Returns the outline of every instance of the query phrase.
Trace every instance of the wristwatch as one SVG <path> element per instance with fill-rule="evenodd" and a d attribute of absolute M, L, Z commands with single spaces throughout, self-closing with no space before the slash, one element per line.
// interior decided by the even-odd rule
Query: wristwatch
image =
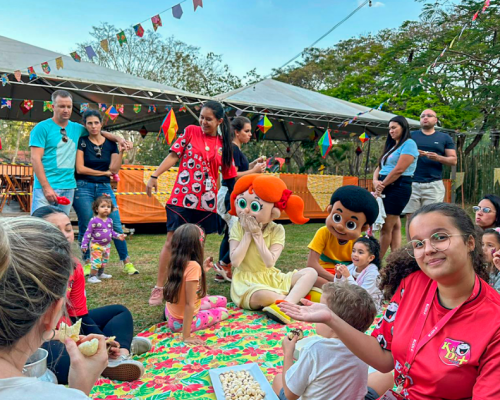
<path fill-rule="evenodd" d="M 151 175 L 150 178 L 157 179 L 159 178 L 157 176 Z"/>

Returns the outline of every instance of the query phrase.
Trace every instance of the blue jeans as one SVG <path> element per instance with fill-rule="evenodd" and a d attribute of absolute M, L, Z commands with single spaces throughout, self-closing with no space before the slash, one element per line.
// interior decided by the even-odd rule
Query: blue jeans
<path fill-rule="evenodd" d="M 110 217 L 113 221 L 113 230 L 118 233 L 123 233 L 122 225 L 117 207 L 116 199 L 109 183 L 94 183 L 81 180 L 77 180 L 77 187 L 74 198 L 73 206 L 78 217 L 79 232 L 78 239 L 80 245 L 87 229 L 90 219 L 94 216 L 92 208 L 92 204 L 96 199 L 104 194 L 109 195 L 115 208 Z M 121 261 L 125 261 L 128 256 L 128 251 L 126 241 L 121 241 L 113 238 L 113 241 Z M 90 260 L 90 253 L 88 250 L 83 257 L 85 261 Z"/>
<path fill-rule="evenodd" d="M 33 193 L 32 198 L 31 215 L 39 208 L 46 206 L 53 206 L 59 209 L 67 215 L 69 215 L 71 208 L 71 204 L 73 201 L 75 189 L 54 189 L 57 195 L 61 197 L 63 196 L 69 199 L 72 202 L 68 205 L 62 205 L 55 203 L 49 203 L 44 194 L 42 189 L 33 188 Z"/>

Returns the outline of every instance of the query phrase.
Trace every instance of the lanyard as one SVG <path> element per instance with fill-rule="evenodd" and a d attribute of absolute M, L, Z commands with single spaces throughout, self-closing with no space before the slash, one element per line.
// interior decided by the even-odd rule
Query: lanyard
<path fill-rule="evenodd" d="M 478 294 L 480 286 L 480 281 L 476 274 L 475 278 L 475 282 L 473 290 L 469 298 L 457 307 L 445 314 L 430 331 L 419 340 L 421 335 L 437 290 L 437 282 L 435 281 L 432 283 L 413 333 L 411 341 L 410 340 L 407 356 L 407 361 L 404 365 L 402 375 L 406 378 L 413 363 L 419 351 L 437 334 L 462 307 L 466 303 Z M 401 392 L 404 383 L 405 388 L 409 383 L 408 379 L 404 379 L 398 387 L 399 392 Z"/>

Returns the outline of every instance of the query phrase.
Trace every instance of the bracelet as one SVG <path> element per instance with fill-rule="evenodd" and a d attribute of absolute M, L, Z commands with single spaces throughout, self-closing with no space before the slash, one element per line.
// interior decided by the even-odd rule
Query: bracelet
<path fill-rule="evenodd" d="M 159 178 L 157 176 L 151 175 L 150 178 L 157 179 Z"/>

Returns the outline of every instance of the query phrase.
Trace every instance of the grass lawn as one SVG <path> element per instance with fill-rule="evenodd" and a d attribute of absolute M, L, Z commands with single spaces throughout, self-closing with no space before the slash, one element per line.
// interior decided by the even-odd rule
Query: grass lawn
<path fill-rule="evenodd" d="M 129 252 L 134 263 L 140 274 L 129 276 L 122 273 L 117 253 L 113 246 L 110 262 L 106 272 L 112 274 L 113 278 L 109 280 L 105 280 L 100 284 L 86 284 L 88 304 L 89 309 L 112 304 L 123 304 L 131 311 L 134 318 L 134 326 L 135 334 L 163 320 L 164 307 L 149 307 L 148 302 L 151 289 L 156 283 L 157 268 L 159 254 L 167 234 L 137 234 L 127 241 Z M 308 252 L 307 246 L 317 230 L 325 224 L 319 223 L 309 223 L 305 225 L 297 225 L 289 224 L 285 225 L 286 237 L 286 246 L 276 266 L 285 272 L 306 267 Z M 214 272 L 210 271 L 207 277 L 208 289 L 209 294 L 224 295 L 230 302 L 230 283 L 218 283 L 214 281 Z M 205 248 L 205 256 L 213 256 L 214 260 L 218 260 L 218 252 L 222 237 L 214 234 L 207 236 Z M 403 242 L 406 242 L 403 225 Z"/>

